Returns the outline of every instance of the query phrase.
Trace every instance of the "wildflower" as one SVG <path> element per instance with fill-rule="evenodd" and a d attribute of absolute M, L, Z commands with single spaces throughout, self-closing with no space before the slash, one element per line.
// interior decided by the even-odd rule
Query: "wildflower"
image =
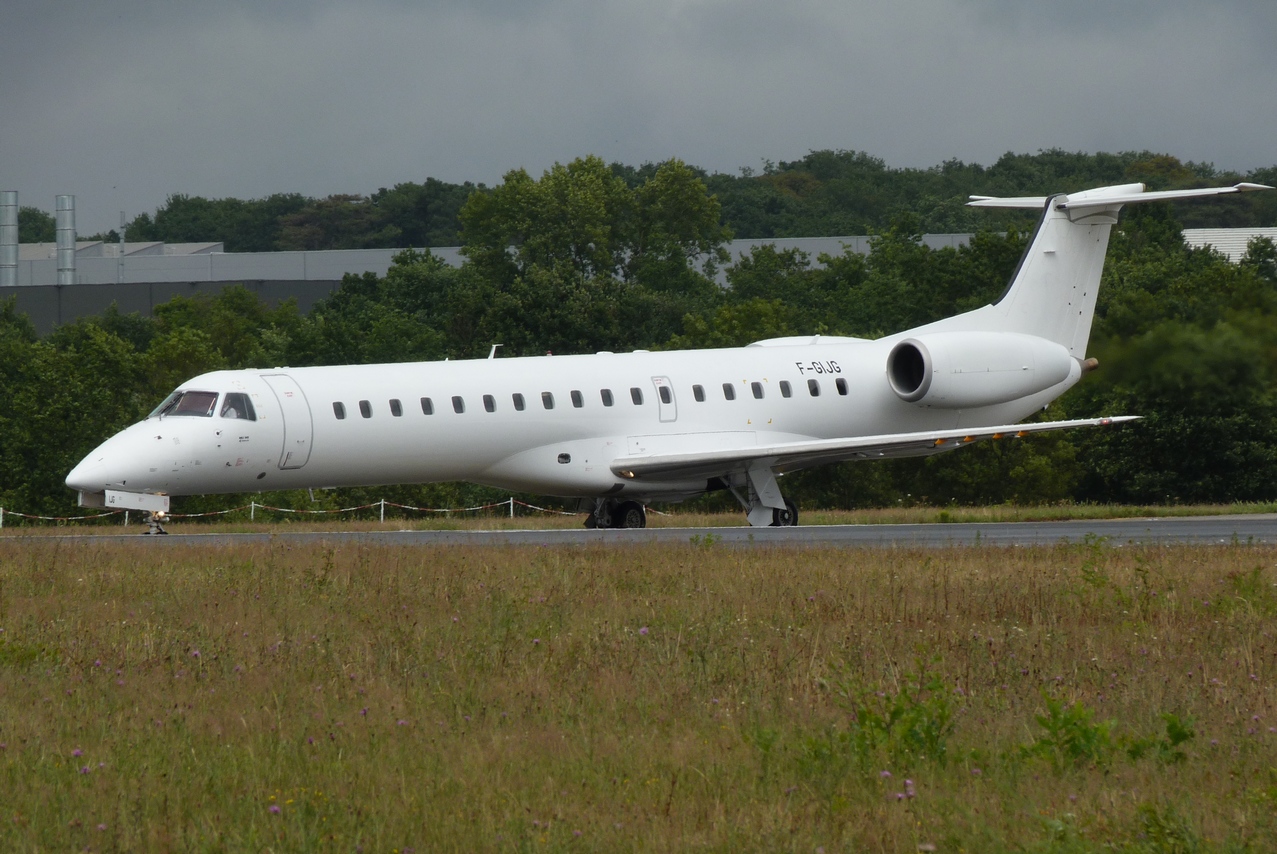
<path fill-rule="evenodd" d="M 91 770 L 89 766 L 82 766 L 79 773 L 83 775 L 91 774 Z"/>
<path fill-rule="evenodd" d="M 83 755 L 83 750 L 77 748 L 72 751 L 72 757 L 79 757 Z"/>
<path fill-rule="evenodd" d="M 880 778 L 886 779 L 892 776 L 890 771 L 886 770 L 882 770 L 880 773 Z"/>
<path fill-rule="evenodd" d="M 201 657 L 200 651 L 198 649 L 194 649 L 191 653 L 191 657 L 197 659 Z"/>
<path fill-rule="evenodd" d="M 400 719 L 397 723 L 398 726 L 405 726 L 409 724 L 406 720 Z"/>
<path fill-rule="evenodd" d="M 368 707 L 363 707 L 360 712 L 361 716 L 366 716 L 368 712 Z"/>
<path fill-rule="evenodd" d="M 982 770 L 979 768 L 973 768 L 971 772 L 972 776 L 978 777 L 982 775 Z"/>
<path fill-rule="evenodd" d="M 96 669 L 96 667 L 101 667 L 102 663 L 99 659 L 94 661 L 93 665 Z"/>
<path fill-rule="evenodd" d="M 533 642 L 534 645 L 539 645 L 541 641 L 540 640 L 539 638 L 534 638 L 532 642 Z"/>
<path fill-rule="evenodd" d="M 278 814 L 282 812 L 282 808 L 277 804 L 272 804 L 269 808 L 269 812 L 273 814 Z"/>
<path fill-rule="evenodd" d="M 101 831 L 105 831 L 107 829 L 107 825 L 104 823 L 99 823 L 97 826 L 97 830 Z"/>
<path fill-rule="evenodd" d="M 575 837 L 579 837 L 583 834 L 582 833 L 579 829 L 573 831 L 573 836 Z"/>
<path fill-rule="evenodd" d="M 650 632 L 647 626 L 644 626 L 639 629 L 639 634 L 645 636 Z"/>

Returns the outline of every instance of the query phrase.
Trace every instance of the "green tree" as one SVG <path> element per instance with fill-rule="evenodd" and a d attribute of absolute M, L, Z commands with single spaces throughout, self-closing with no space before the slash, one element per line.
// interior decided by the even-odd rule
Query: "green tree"
<path fill-rule="evenodd" d="M 51 243 L 56 241 L 56 221 L 55 217 L 36 208 L 23 206 L 19 208 L 18 216 L 19 238 L 19 243 Z"/>

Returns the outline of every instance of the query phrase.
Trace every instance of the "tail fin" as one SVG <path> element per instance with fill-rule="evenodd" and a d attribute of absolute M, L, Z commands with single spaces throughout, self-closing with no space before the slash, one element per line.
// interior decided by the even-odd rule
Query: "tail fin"
<path fill-rule="evenodd" d="M 1139 183 L 1107 187 L 1049 197 L 1003 198 L 973 196 L 968 205 L 979 207 L 1042 208 L 1042 218 L 1006 291 L 995 304 L 930 325 L 940 331 L 974 330 L 1019 332 L 1041 337 L 1064 345 L 1076 359 L 1084 359 L 1110 232 L 1123 205 L 1127 204 L 1272 189 L 1263 185 L 1243 183 L 1230 187 L 1148 192 Z"/>

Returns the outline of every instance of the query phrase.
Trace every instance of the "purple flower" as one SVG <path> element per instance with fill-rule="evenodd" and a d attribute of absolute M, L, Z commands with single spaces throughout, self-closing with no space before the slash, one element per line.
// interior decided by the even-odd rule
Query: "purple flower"
<path fill-rule="evenodd" d="M 191 651 L 191 657 L 196 659 L 200 658 L 200 652 L 197 648 Z"/>
<path fill-rule="evenodd" d="M 99 823 L 97 826 L 97 830 L 101 831 L 105 831 L 107 829 L 107 825 L 104 823 Z"/>
<path fill-rule="evenodd" d="M 96 667 L 102 667 L 102 663 L 99 658 L 98 660 L 95 660 L 93 666 Z"/>
<path fill-rule="evenodd" d="M 79 757 L 83 755 L 83 750 L 77 748 L 72 751 L 72 757 Z"/>
<path fill-rule="evenodd" d="M 405 720 L 401 719 L 397 721 L 397 725 L 402 726 L 407 726 L 408 724 L 409 723 Z"/>
<path fill-rule="evenodd" d="M 278 814 L 282 812 L 281 807 L 277 804 L 272 804 L 269 808 L 269 812 L 273 814 Z"/>
<path fill-rule="evenodd" d="M 91 769 L 87 766 L 83 766 L 80 770 L 81 775 L 85 775 L 91 773 Z"/>
<path fill-rule="evenodd" d="M 650 632 L 647 626 L 644 626 L 639 629 L 639 634 L 645 636 Z"/>
<path fill-rule="evenodd" d="M 972 775 L 977 777 L 982 775 L 982 770 L 979 768 L 973 768 L 971 772 Z"/>
<path fill-rule="evenodd" d="M 892 776 L 891 772 L 887 770 L 880 771 L 880 778 L 886 779 Z"/>
<path fill-rule="evenodd" d="M 540 640 L 539 638 L 534 638 L 532 642 L 533 642 L 534 645 L 539 645 L 541 641 Z"/>

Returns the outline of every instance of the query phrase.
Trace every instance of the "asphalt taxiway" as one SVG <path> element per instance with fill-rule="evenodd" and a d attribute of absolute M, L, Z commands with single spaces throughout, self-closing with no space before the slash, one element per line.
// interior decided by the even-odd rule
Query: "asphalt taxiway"
<path fill-rule="evenodd" d="M 1180 544 L 1277 544 L 1277 514 L 1139 518 L 1077 521 L 844 525 L 803 526 L 788 528 L 721 527 L 717 528 L 657 528 L 618 530 L 554 529 L 550 530 L 293 532 L 284 527 L 269 533 L 193 533 L 158 536 L 119 534 L 42 535 L 24 539 L 70 543 L 128 543 L 161 547 L 165 545 L 214 546 L 270 542 L 296 544 L 328 542 L 391 546 L 452 545 L 487 546 L 562 546 L 668 544 L 718 544 L 741 547 L 797 547 L 810 546 L 860 548 L 983 546 L 1043 546 L 1100 539 L 1110 545 L 1145 544 L 1169 545 Z"/>

